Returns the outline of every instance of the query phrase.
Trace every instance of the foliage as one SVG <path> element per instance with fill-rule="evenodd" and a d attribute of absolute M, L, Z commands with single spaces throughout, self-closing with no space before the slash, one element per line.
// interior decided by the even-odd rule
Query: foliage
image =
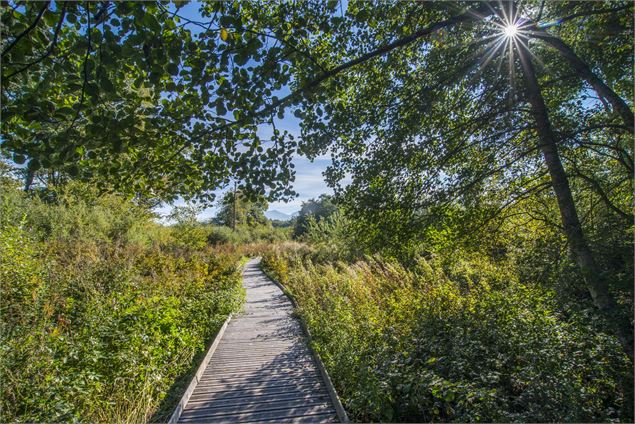
<path fill-rule="evenodd" d="M 242 226 L 238 227 L 234 230 L 224 226 L 211 226 L 207 241 L 213 245 L 221 245 L 226 244 L 239 245 L 254 243 L 272 243 L 284 241 L 289 239 L 289 233 L 288 228 L 277 228 L 266 226 L 258 226 L 254 227 Z"/>
<path fill-rule="evenodd" d="M 324 261 L 328 259 L 333 260 L 347 259 L 350 260 L 359 257 L 366 251 L 368 251 L 368 246 L 363 244 L 357 239 L 355 234 L 351 231 L 352 223 L 341 213 L 337 211 L 327 217 L 317 218 L 310 214 L 305 218 L 304 222 L 302 240 L 310 244 L 316 251 L 316 255 L 320 257 Z"/>
<path fill-rule="evenodd" d="M 209 227 L 204 225 L 198 221 L 197 216 L 204 208 L 199 205 L 193 205 L 187 204 L 183 206 L 175 206 L 167 217 L 167 220 L 174 223 L 171 228 L 172 236 L 175 244 L 186 247 L 188 246 L 197 249 L 201 249 L 207 246 L 210 232 Z"/>
<path fill-rule="evenodd" d="M 267 201 L 261 197 L 252 199 L 244 193 L 240 191 L 228 191 L 220 201 L 219 206 L 220 208 L 213 222 L 217 224 L 232 227 L 243 225 L 253 227 L 270 224 L 264 213 L 268 207 Z"/>
<path fill-rule="evenodd" d="M 269 2 L 237 0 L 196 3 L 200 19 L 190 19 L 181 2 L 4 2 L 1 14 L 1 155 L 20 165 L 30 197 L 19 193 L 5 166 L 0 164 L 0 224 L 2 289 L 8 300 L 2 338 L 15 354 L 3 355 L 2 371 L 14 398 L 3 407 L 3 419 L 46 419 L 141 420 L 187 358 L 158 371 L 162 356 L 183 340 L 187 357 L 205 337 L 179 334 L 187 319 L 217 319 L 236 305 L 236 262 L 241 253 L 263 253 L 263 242 L 286 240 L 288 232 L 264 225 L 265 199 L 292 197 L 293 154 L 332 156 L 326 178 L 336 195 L 308 201 L 294 229 L 295 236 L 311 244 L 290 257 L 271 254 L 264 263 L 297 294 L 306 317 L 352 411 L 361 420 L 632 420 L 631 397 L 623 377 L 632 372 L 605 330 L 607 316 L 632 356 L 633 286 L 633 4 L 629 2 L 401 2 L 333 1 Z M 226 196 L 218 222 L 235 229 L 196 223 L 194 208 L 176 209 L 176 225 L 167 228 L 153 222 L 146 205 L 183 198 L 208 203 L 234 180 L 236 200 Z M 106 362 L 92 357 L 87 346 L 98 346 L 119 372 L 139 372 L 114 390 L 116 373 L 95 368 Z M 199 295 L 229 293 L 226 299 L 205 298 L 221 311 L 183 312 L 183 306 L 200 299 L 188 290 L 192 284 Z M 280 123 L 291 112 L 300 121 L 301 139 L 297 141 Z M 30 335 L 22 350 L 12 332 Z M 113 401 L 123 393 L 137 393 L 137 400 Z M 504 36 L 508 25 L 517 25 L 518 36 Z M 101 324 L 126 343 L 100 332 Z M 71 409 L 73 397 L 88 402 Z M 590 310 L 591 298 L 604 317 Z M 85 368 L 91 375 L 69 378 Z M 169 348 L 144 351 L 154 343 Z M 139 333 L 151 344 L 138 343 Z M 84 357 L 98 365 L 84 366 Z"/>
<path fill-rule="evenodd" d="M 179 9 L 187 2 L 107 3 L 62 1 L 21 3 L 11 1 L 2 10 L 2 153 L 20 164 L 26 163 L 29 182 L 36 174 L 50 186 L 71 179 L 89 180 L 105 191 L 110 190 L 173 201 L 179 196 L 207 201 L 214 199 L 213 190 L 229 183 L 232 178 L 239 179 L 241 188 L 263 194 L 267 191 L 282 197 L 292 194 L 286 184 L 293 175 L 290 157 L 296 143 L 286 132 L 275 131 L 269 139 L 259 136 L 259 127 L 272 119 L 250 119 L 246 111 L 271 100 L 273 92 L 290 79 L 290 75 L 271 71 L 272 67 L 279 69 L 293 51 L 289 45 L 271 49 L 265 36 L 257 36 L 258 24 L 248 24 L 249 15 L 235 16 L 237 9 L 229 3 L 209 2 L 200 4 L 200 14 L 215 24 L 202 26 L 179 16 Z M 256 78 L 250 78 L 245 69 L 247 62 Z M 238 32 L 243 24 L 254 32 Z"/>
<path fill-rule="evenodd" d="M 294 227 L 293 236 L 297 238 L 301 237 L 308 231 L 308 222 L 311 216 L 315 222 L 318 222 L 333 215 L 337 211 L 337 207 L 333 202 L 332 196 L 323 194 L 316 199 L 310 199 L 302 204 L 301 208 L 295 222 Z"/>
<path fill-rule="evenodd" d="M 486 261 L 461 261 L 445 271 L 440 264 L 421 259 L 409 270 L 394 262 L 375 257 L 351 264 L 339 262 L 314 263 L 310 249 L 277 250 L 265 257 L 263 263 L 266 270 L 284 284 L 300 305 L 300 314 L 311 330 L 314 346 L 322 358 L 349 413 L 359 421 L 570 422 L 632 420 L 630 385 L 632 366 L 615 337 L 605 334 L 587 311 L 562 314 L 552 292 L 534 284 L 520 284 L 509 266 L 492 264 Z"/>
<path fill-rule="evenodd" d="M 238 180 L 240 192 L 286 198 L 293 194 L 287 187 L 294 174 L 290 156 L 298 151 L 312 158 L 330 151 L 334 162 L 326 176 L 349 215 L 371 229 L 376 244 L 389 246 L 402 239 L 410 249 L 418 244 L 413 230 L 450 208 L 467 209 L 479 202 L 496 209 L 550 187 L 556 192 L 547 199 L 557 205 L 571 250 L 590 293 L 600 310 L 614 308 L 608 284 L 596 274 L 604 272 L 588 244 L 577 207 L 591 195 L 627 223 L 631 222 L 633 158 L 632 143 L 632 3 L 563 3 L 529 2 L 443 2 L 402 4 L 355 1 L 304 2 L 284 4 L 245 1 L 200 3 L 198 12 L 204 21 L 191 20 L 179 14 L 181 3 L 55 3 L 17 5 L 11 1 L 3 11 L 3 152 L 19 163 L 27 162 L 27 187 L 36 175 L 51 186 L 67 178 L 96 179 L 102 190 L 112 189 L 144 197 L 174 198 L 177 194 L 209 201 L 213 189 Z M 289 111 L 301 120 L 302 143 L 275 125 Z M 505 36 L 504 26 L 517 25 L 519 36 Z M 541 67 L 533 71 L 533 57 Z"/>
<path fill-rule="evenodd" d="M 195 356 L 202 351 L 228 315 L 239 309 L 244 295 L 238 268 L 239 252 L 206 249 L 172 238 L 172 230 L 155 224 L 133 204 L 113 196 L 88 199 L 65 192 L 59 194 L 57 203 L 46 203 L 3 185 L 0 230 L 1 336 L 0 377 L 3 382 L 0 397 L 1 421 L 47 422 L 51 421 L 144 422 L 149 420 L 177 378 L 189 372 Z"/>
<path fill-rule="evenodd" d="M 348 192 L 359 204 L 367 203 L 388 189 L 396 197 L 383 196 L 383 201 L 408 208 L 410 197 L 423 202 L 456 193 L 451 187 L 478 192 L 484 181 L 492 190 L 492 176 L 511 181 L 518 175 L 538 175 L 541 167 L 533 146 L 535 141 L 517 58 L 492 48 L 505 12 L 501 5 L 457 2 L 412 4 L 360 2 L 305 2 L 285 4 L 237 1 L 232 3 L 204 2 L 197 5 L 200 21 L 187 18 L 181 9 L 185 2 L 109 3 L 8 3 L 2 13 L 3 151 L 19 163 L 28 162 L 28 168 L 53 184 L 61 178 L 84 178 L 117 190 L 172 199 L 178 194 L 210 200 L 212 190 L 237 177 L 243 189 L 283 196 L 292 194 L 285 187 L 294 174 L 289 158 L 299 145 L 286 130 L 278 130 L 274 122 L 290 110 L 302 120 L 302 151 L 312 157 L 330 147 L 337 160 L 328 176 L 334 185 L 351 171 L 353 180 Z M 632 26 L 628 2 L 564 4 L 535 1 L 519 3 L 519 14 L 568 44 L 625 99 L 632 99 L 631 50 Z M 533 32 L 527 32 L 528 43 L 544 65 L 540 77 L 550 111 L 568 158 L 587 154 L 601 160 L 619 151 L 618 158 L 629 168 L 630 132 L 617 122 L 602 100 L 593 98 L 579 74 L 572 78 L 566 60 Z M 478 10 L 469 19 L 452 21 L 465 7 Z M 296 91 L 279 98 L 282 86 Z M 511 75 L 496 70 L 504 64 L 509 67 Z M 261 137 L 265 125 L 272 137 Z M 457 182 L 443 175 L 461 177 Z M 582 29 L 588 37 L 576 37 Z"/>

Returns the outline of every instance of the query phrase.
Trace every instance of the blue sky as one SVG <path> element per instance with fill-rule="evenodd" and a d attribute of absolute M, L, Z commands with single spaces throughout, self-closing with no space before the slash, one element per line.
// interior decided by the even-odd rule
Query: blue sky
<path fill-rule="evenodd" d="M 296 174 L 293 188 L 299 196 L 288 202 L 271 202 L 268 210 L 277 210 L 289 214 L 299 210 L 303 201 L 315 198 L 324 193 L 332 193 L 331 189 L 326 185 L 322 173 L 331 163 L 330 156 L 321 156 L 312 161 L 297 155 L 293 158 Z M 296 138 L 300 138 L 299 121 L 292 114 L 287 114 L 283 120 L 276 120 L 276 126 L 281 130 L 286 130 Z M 188 19 L 199 21 L 205 21 L 198 12 L 200 3 L 193 1 L 178 10 L 178 14 Z M 163 216 L 169 213 L 174 205 L 179 206 L 184 204 L 183 200 L 178 200 L 173 205 L 165 204 L 154 210 L 159 214 Z M 204 220 L 216 215 L 217 207 L 211 207 L 206 209 L 199 215 L 199 219 Z M 189 29 L 194 33 L 200 32 L 200 28 L 190 24 Z M 217 199 L 221 198 L 226 189 L 216 190 Z M 270 128 L 263 128 L 261 136 L 269 136 Z"/>
<path fill-rule="evenodd" d="M 295 166 L 295 180 L 292 185 L 298 196 L 290 201 L 286 202 L 277 201 L 269 203 L 269 210 L 277 210 L 284 213 L 291 214 L 299 210 L 303 202 L 313 198 L 317 198 L 320 194 L 327 193 L 331 194 L 334 192 L 327 185 L 324 179 L 323 173 L 332 162 L 329 155 L 318 156 L 315 160 L 312 161 L 305 157 L 296 154 L 293 159 Z M 276 121 L 276 127 L 280 130 L 286 130 L 298 140 L 301 132 L 298 119 L 287 112 L 284 119 Z M 159 214 L 163 216 L 168 214 L 171 210 L 173 206 L 180 206 L 184 204 L 183 200 L 178 200 L 173 205 L 165 204 L 154 210 Z M 216 213 L 218 208 L 214 206 L 204 210 L 199 216 L 199 220 L 205 220 L 213 217 Z M 231 190 L 231 187 L 224 189 L 220 189 L 215 192 L 218 201 L 226 191 Z M 268 136 L 266 133 L 271 131 L 271 127 L 263 127 L 260 133 L 262 137 Z"/>
<path fill-rule="evenodd" d="M 271 202 L 269 205 L 269 210 L 277 210 L 285 213 L 290 214 L 299 210 L 303 202 L 319 196 L 320 194 L 327 193 L 331 194 L 332 190 L 325 184 L 323 173 L 331 163 L 330 156 L 326 155 L 317 157 L 313 162 L 305 157 L 297 155 L 293 159 L 296 174 L 294 182 L 292 186 L 299 196 L 288 202 Z M 281 130 L 286 130 L 297 139 L 300 138 L 300 134 L 299 121 L 290 114 L 286 114 L 285 118 L 276 122 L 276 126 Z M 165 204 L 155 209 L 155 212 L 162 216 L 169 214 L 173 207 L 184 205 L 183 200 L 177 200 L 173 205 Z M 214 216 L 217 211 L 217 207 L 213 206 L 204 210 L 199 216 L 199 220 L 205 220 Z M 215 191 L 218 200 L 228 189 L 220 189 Z M 270 128 L 265 128 L 263 132 L 270 131 Z"/>
<path fill-rule="evenodd" d="M 293 161 L 296 166 L 296 178 L 293 187 L 299 196 L 289 202 L 272 202 L 269 206 L 269 210 L 277 210 L 289 214 L 299 210 L 303 201 L 317 197 L 323 193 L 332 193 L 332 190 L 326 185 L 322 173 L 331 162 L 331 159 L 327 157 L 320 157 L 311 163 L 306 157 L 296 156 Z M 199 220 L 204 220 L 214 216 L 217 210 L 215 206 L 204 210 L 199 216 Z M 163 205 L 154 211 L 163 216 L 169 213 L 173 206 L 171 205 Z M 218 200 L 226 190 L 216 190 Z M 180 200 L 173 205 L 183 205 L 184 201 Z"/>

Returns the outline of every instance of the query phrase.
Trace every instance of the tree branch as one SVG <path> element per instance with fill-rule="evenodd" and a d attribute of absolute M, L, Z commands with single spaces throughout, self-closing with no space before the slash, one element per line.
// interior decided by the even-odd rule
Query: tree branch
<path fill-rule="evenodd" d="M 627 4 L 623 6 L 613 8 L 603 9 L 599 9 L 572 14 L 557 20 L 557 24 L 561 24 L 570 20 L 577 19 L 575 18 L 589 16 L 601 14 L 614 13 L 623 10 L 628 9 L 633 7 L 632 2 L 631 4 Z"/>
<path fill-rule="evenodd" d="M 36 17 L 33 23 L 28 27 L 21 33 L 2 51 L 1 56 L 4 58 L 7 53 L 25 36 L 33 30 L 37 25 L 45 11 L 47 10 L 50 4 L 50 1 L 47 1 Z"/>
<path fill-rule="evenodd" d="M 269 113 L 281 106 L 288 103 L 307 91 L 316 87 L 326 80 L 346 70 L 376 57 L 381 56 L 391 51 L 404 46 L 433 33 L 460 23 L 483 18 L 494 13 L 493 5 L 489 2 L 485 2 L 460 14 L 439 22 L 430 25 L 417 31 L 410 35 L 384 45 L 375 50 L 342 64 L 322 74 L 313 80 L 305 84 L 298 89 L 259 110 L 247 115 L 231 124 L 224 124 L 213 129 L 213 131 L 220 131 L 233 125 L 243 123 L 247 119 L 252 119 L 260 117 Z M 193 140 L 189 140 L 167 160 L 171 160 L 192 144 Z"/>
<path fill-rule="evenodd" d="M 570 65 L 580 78 L 588 82 L 597 94 L 609 101 L 614 109 L 622 118 L 626 126 L 632 131 L 634 127 L 635 123 L 633 112 L 625 101 L 604 82 L 593 73 L 588 64 L 578 57 L 570 46 L 565 43 L 559 38 L 548 33 L 534 24 L 527 28 L 531 37 L 541 39 L 555 49 L 568 61 Z"/>
<path fill-rule="evenodd" d="M 326 72 L 284 97 L 255 113 L 251 117 L 256 117 L 261 116 L 287 103 L 301 94 L 311 89 L 316 87 L 326 80 L 346 70 L 376 57 L 381 56 L 391 51 L 409 44 L 423 37 L 451 26 L 467 21 L 475 19 L 481 19 L 486 15 L 493 14 L 490 3 L 482 3 L 477 7 L 443 21 L 428 26 L 417 31 L 412 34 L 380 47 L 375 50 L 340 65 Z"/>
<path fill-rule="evenodd" d="M 623 211 L 613 204 L 604 190 L 598 181 L 582 173 L 574 162 L 572 161 L 574 172 L 571 174 L 580 178 L 586 182 L 598 195 L 605 204 L 608 207 L 628 222 L 632 223 L 635 216 L 632 214 L 627 213 Z"/>
<path fill-rule="evenodd" d="M 55 29 L 53 39 L 50 46 L 44 54 L 34 61 L 27 64 L 20 69 L 4 77 L 5 81 L 12 77 L 23 72 L 31 67 L 36 64 L 39 63 L 46 58 L 51 55 L 57 43 L 58 38 L 65 16 L 67 4 L 65 2 L 62 7 L 61 14 L 60 18 Z"/>

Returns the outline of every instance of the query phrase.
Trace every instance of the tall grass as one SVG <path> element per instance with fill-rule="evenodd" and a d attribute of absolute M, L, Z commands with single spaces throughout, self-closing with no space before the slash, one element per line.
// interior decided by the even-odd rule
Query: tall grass
<path fill-rule="evenodd" d="M 49 203 L 23 195 L 15 188 L 4 186 L 0 208 L 0 311 L 2 315 L 0 341 L 0 421 L 39 422 L 77 421 L 96 422 L 146 422 L 153 416 L 176 381 L 192 369 L 194 357 L 202 351 L 230 313 L 239 310 L 244 297 L 238 265 L 242 253 L 234 249 L 215 249 L 184 243 L 178 229 L 162 227 L 152 221 L 145 210 L 115 196 L 95 197 L 69 192 L 57 193 L 57 201 Z"/>
<path fill-rule="evenodd" d="M 315 261 L 316 253 L 309 248 L 273 250 L 262 263 L 268 272 L 284 284 L 299 303 L 301 315 L 311 330 L 314 348 L 319 352 L 350 415 L 358 421 L 550 422 L 631 421 L 630 396 L 632 366 L 615 338 L 602 332 L 590 316 L 583 312 L 566 315 L 560 312 L 553 293 L 537 285 L 520 284 L 511 269 L 482 261 L 460 261 L 452 270 L 421 260 L 408 270 L 395 262 L 372 256 L 355 263 Z"/>

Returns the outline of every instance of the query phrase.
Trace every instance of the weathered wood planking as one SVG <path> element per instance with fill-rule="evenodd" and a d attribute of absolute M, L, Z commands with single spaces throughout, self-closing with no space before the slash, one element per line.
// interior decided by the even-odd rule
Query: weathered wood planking
<path fill-rule="evenodd" d="M 245 266 L 243 276 L 247 297 L 245 312 L 232 318 L 197 383 L 178 420 L 184 423 L 203 422 L 338 422 L 338 416 L 332 399 L 315 359 L 307 345 L 303 331 L 297 319 L 292 316 L 293 306 L 277 285 L 267 278 L 258 267 L 258 260 L 251 260 Z"/>

